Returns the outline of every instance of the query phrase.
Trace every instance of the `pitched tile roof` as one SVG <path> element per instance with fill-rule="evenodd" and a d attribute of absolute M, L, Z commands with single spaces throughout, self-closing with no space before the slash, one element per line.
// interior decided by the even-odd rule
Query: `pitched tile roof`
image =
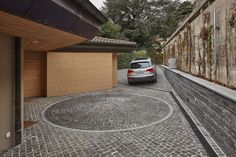
<path fill-rule="evenodd" d="M 131 46 L 136 46 L 136 42 L 127 41 L 127 40 L 114 39 L 99 37 L 95 36 L 92 40 L 88 40 L 87 42 L 83 43 L 80 44 L 90 44 L 105 45 L 115 45 L 120 46 L 118 45 Z"/>
<path fill-rule="evenodd" d="M 98 37 L 97 36 L 92 39 L 82 43 L 64 48 L 53 50 L 56 52 L 107 52 L 120 53 L 120 52 L 124 53 L 128 53 L 134 51 L 137 47 L 137 46 L 136 42 L 132 42 L 124 40 L 116 39 L 112 39 L 100 37 Z"/>

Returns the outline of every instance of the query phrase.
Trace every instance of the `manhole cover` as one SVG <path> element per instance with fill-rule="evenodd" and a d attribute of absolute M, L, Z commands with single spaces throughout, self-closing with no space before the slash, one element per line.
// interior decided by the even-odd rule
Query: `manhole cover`
<path fill-rule="evenodd" d="M 43 111 L 43 116 L 45 120 L 53 124 L 61 127 L 79 130 L 94 131 L 109 131 L 130 130 L 140 128 L 151 125 L 156 124 L 168 118 L 172 114 L 173 110 L 171 106 L 159 99 L 152 97 L 138 95 L 132 94 L 100 94 L 98 95 L 88 95 L 77 97 L 59 102 L 50 106 Z"/>

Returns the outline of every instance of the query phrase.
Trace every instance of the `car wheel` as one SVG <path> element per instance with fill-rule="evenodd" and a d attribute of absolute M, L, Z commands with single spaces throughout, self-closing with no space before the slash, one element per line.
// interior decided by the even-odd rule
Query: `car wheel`
<path fill-rule="evenodd" d="M 129 86 L 130 85 L 133 85 L 133 83 L 128 81 Z"/>
<path fill-rule="evenodd" d="M 157 83 L 157 77 L 154 77 L 156 78 L 152 81 L 155 83 Z"/>

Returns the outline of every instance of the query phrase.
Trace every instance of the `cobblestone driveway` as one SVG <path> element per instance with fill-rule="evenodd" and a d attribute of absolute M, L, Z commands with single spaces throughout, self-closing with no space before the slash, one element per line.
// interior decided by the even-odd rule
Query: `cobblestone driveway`
<path fill-rule="evenodd" d="M 48 107 L 43 111 L 43 118 L 48 122 L 59 127 L 72 129 L 80 131 L 91 132 L 112 132 L 134 130 L 150 126 L 161 122 L 165 120 L 171 116 L 173 112 L 173 108 L 170 104 L 166 103 L 159 99 L 153 97 L 134 94 L 128 93 L 108 93 L 104 94 L 92 94 L 81 96 L 59 102 Z"/>
<path fill-rule="evenodd" d="M 26 100 L 25 105 L 25 119 L 28 120 L 38 121 L 38 123 L 25 130 L 24 134 L 25 138 L 21 145 L 15 147 L 4 154 L 5 157 L 12 156 L 45 157 L 50 156 L 67 157 L 71 156 L 86 157 L 135 157 L 154 156 L 152 157 L 165 156 L 182 157 L 193 156 L 207 156 L 205 151 L 171 96 L 167 91 L 171 89 L 171 87 L 160 69 L 158 69 L 158 84 L 140 84 L 133 86 L 127 86 L 126 71 L 119 71 L 119 84 L 117 88 L 110 90 L 88 94 L 82 94 L 59 97 L 43 98 L 38 98 Z M 86 102 L 89 98 L 94 99 L 94 103 L 87 103 L 90 107 L 81 106 L 81 103 L 62 110 L 52 110 L 55 105 L 63 105 L 63 103 L 55 103 L 60 101 L 73 104 L 77 99 Z M 135 103 L 139 105 L 138 107 L 134 103 L 130 103 L 131 106 L 125 107 L 124 105 L 130 97 L 139 100 Z M 46 117 L 46 122 L 42 116 L 42 111 L 45 111 L 43 115 L 51 112 L 56 115 Z M 67 113 L 61 124 L 59 114 Z M 113 96 L 118 94 L 123 98 L 117 99 Z M 100 103 L 94 98 L 99 95 Z M 124 93 L 130 93 L 134 95 L 125 96 Z M 68 116 L 68 112 L 73 113 L 72 117 Z M 81 117 L 84 120 L 76 124 Z M 84 112 L 84 117 L 80 114 Z M 44 110 L 48 107 L 50 110 Z M 106 100 L 106 105 L 103 104 Z M 117 102 L 123 100 L 124 102 Z M 115 106 L 120 104 L 122 106 Z"/>

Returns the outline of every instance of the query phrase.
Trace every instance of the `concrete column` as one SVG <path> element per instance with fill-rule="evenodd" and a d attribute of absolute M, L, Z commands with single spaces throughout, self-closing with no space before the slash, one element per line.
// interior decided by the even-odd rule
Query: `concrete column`
<path fill-rule="evenodd" d="M 15 80 L 15 52 L 15 41 L 13 37 L 5 36 L 4 36 L 0 34 L 0 152 L 9 148 L 14 145 L 15 139 Z"/>
<path fill-rule="evenodd" d="M 23 113 L 24 111 L 23 106 L 24 102 L 23 95 L 23 85 L 24 87 L 23 80 L 23 50 L 22 39 L 8 36 L 0 35 L 0 153 L 3 151 L 8 149 L 16 144 L 20 144 L 22 139 L 23 131 Z"/>

